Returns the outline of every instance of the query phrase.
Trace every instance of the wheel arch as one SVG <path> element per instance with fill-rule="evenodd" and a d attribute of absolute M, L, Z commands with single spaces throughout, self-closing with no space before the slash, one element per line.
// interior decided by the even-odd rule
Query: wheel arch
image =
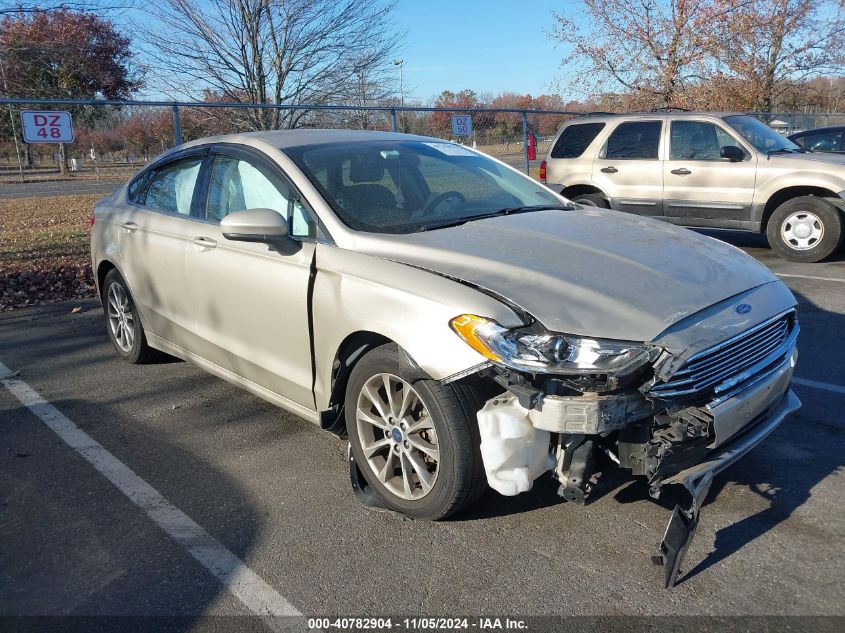
<path fill-rule="evenodd" d="M 813 196 L 828 199 L 834 199 L 841 202 L 841 199 L 836 192 L 824 187 L 818 186 L 806 186 L 800 185 L 781 188 L 769 197 L 764 207 L 760 228 L 761 233 L 766 233 L 768 223 L 772 215 L 777 208 L 784 203 L 792 199 L 805 196 Z M 834 205 L 839 209 L 841 214 L 842 209 L 839 205 Z"/>
<path fill-rule="evenodd" d="M 98 264 L 95 277 L 97 286 L 98 295 L 102 301 L 103 284 L 105 280 L 105 278 L 111 270 L 115 270 L 118 268 L 111 260 L 105 259 Z"/>
<path fill-rule="evenodd" d="M 400 357 L 407 360 L 409 366 L 420 372 L 420 377 L 427 377 L 405 351 L 392 339 L 382 334 L 367 330 L 358 330 L 347 335 L 339 345 L 334 357 L 331 374 L 331 385 L 328 408 L 320 412 L 320 428 L 339 434 L 345 430 L 344 413 L 344 403 L 346 390 L 351 373 L 355 366 L 367 353 L 380 346 L 392 344 L 404 352 Z"/>
<path fill-rule="evenodd" d="M 588 194 L 599 194 L 607 198 L 608 196 L 600 189 L 594 185 L 582 184 L 568 186 L 563 188 L 560 194 L 570 200 L 572 200 L 579 195 Z"/>

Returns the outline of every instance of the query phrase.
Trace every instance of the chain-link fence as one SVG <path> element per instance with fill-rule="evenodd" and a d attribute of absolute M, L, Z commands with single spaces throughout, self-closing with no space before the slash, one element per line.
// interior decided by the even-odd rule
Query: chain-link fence
<path fill-rule="evenodd" d="M 584 114 L 576 112 L 503 109 L 468 109 L 421 107 L 359 106 L 276 106 L 222 103 L 58 100 L 40 101 L 0 99 L 0 185 L 18 183 L 99 181 L 104 184 L 123 182 L 140 166 L 167 149 L 182 142 L 206 136 L 254 130 L 297 127 L 390 130 L 437 137 L 469 145 L 533 175 L 538 173 L 537 166 L 547 152 L 555 133 L 565 121 Z M 20 115 L 21 110 L 68 110 L 72 115 L 75 135 L 74 142 L 62 145 L 51 143 L 24 143 Z M 783 134 L 829 125 L 845 125 L 845 113 L 752 113 Z M 453 117 L 461 117 L 460 126 L 453 126 Z M 59 193 L 62 186 L 56 183 L 53 188 Z"/>
<path fill-rule="evenodd" d="M 8 99 L 0 102 L 0 184 L 47 181 L 123 181 L 141 165 L 172 146 L 200 137 L 261 129 L 310 128 L 343 128 L 395 131 L 439 137 L 471 146 L 534 175 L 555 131 L 578 112 L 489 109 L 447 109 L 427 107 L 351 106 L 329 106 L 323 105 L 286 107 L 215 103 L 128 102 L 53 100 L 40 102 Z M 24 143 L 20 115 L 21 110 L 67 110 L 72 114 L 75 137 L 73 143 Z M 462 126 L 453 127 L 453 117 L 462 117 Z"/>
<path fill-rule="evenodd" d="M 557 130 L 567 121 L 582 114 L 576 112 L 480 109 L 458 109 L 340 106 L 277 107 L 214 103 L 35 101 L 0 99 L 0 311 L 61 300 L 93 296 L 94 286 L 88 251 L 90 212 L 96 200 L 119 187 L 144 164 L 180 142 L 213 135 L 264 129 L 300 127 L 393 130 L 441 138 L 470 145 L 534 176 Z M 74 138 L 70 143 L 24 143 L 21 111 L 31 111 L 24 118 L 31 120 L 33 110 L 47 111 L 45 115 L 67 110 L 72 115 Z M 825 125 L 845 124 L 845 114 L 776 113 L 756 115 L 783 134 Z M 35 140 L 54 138 L 52 129 L 36 130 Z"/>

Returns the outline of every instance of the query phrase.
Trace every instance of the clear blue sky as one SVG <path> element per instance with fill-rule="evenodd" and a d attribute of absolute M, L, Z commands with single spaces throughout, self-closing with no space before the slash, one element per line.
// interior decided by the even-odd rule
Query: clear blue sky
<path fill-rule="evenodd" d="M 495 94 L 506 91 L 536 95 L 550 92 L 552 83 L 561 76 L 560 61 L 566 51 L 554 46 L 547 34 L 553 27 L 552 9 L 563 13 L 573 5 L 565 0 L 399 0 L 395 15 L 399 27 L 407 30 L 406 46 L 401 56 L 405 63 L 405 84 L 411 89 L 410 98 L 425 102 L 446 89 L 456 91 L 464 88 Z"/>
<path fill-rule="evenodd" d="M 478 93 L 498 94 L 504 92 L 537 95 L 556 92 L 551 85 L 563 76 L 559 63 L 567 51 L 554 45 L 548 34 L 554 27 L 553 10 L 563 13 L 574 9 L 571 0 L 399 0 L 394 15 L 398 30 L 406 32 L 405 46 L 399 55 L 404 61 L 405 99 L 426 103 L 445 90 L 458 91 L 467 87 Z M 128 26 L 149 21 L 149 16 L 138 9 L 129 9 L 121 14 Z M 165 98 L 152 85 L 143 92 L 146 98 Z M 573 94 L 571 98 L 580 98 L 581 94 Z M 397 89 L 399 80 L 397 67 L 396 72 Z"/>

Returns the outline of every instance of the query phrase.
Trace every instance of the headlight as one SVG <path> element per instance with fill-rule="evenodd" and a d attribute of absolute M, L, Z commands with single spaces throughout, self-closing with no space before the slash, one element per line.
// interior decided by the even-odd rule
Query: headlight
<path fill-rule="evenodd" d="M 450 327 L 469 345 L 478 352 L 495 363 L 514 369 L 535 373 L 573 374 L 625 373 L 649 361 L 649 347 L 641 344 L 600 339 L 594 339 L 542 332 L 506 329 L 494 321 L 479 316 L 464 314 L 450 320 Z"/>

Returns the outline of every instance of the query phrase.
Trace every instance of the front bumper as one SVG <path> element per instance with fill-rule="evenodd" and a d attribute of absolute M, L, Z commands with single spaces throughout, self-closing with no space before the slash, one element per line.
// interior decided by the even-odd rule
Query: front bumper
<path fill-rule="evenodd" d="M 659 554 L 654 560 L 664 566 L 664 583 L 666 587 L 673 587 L 680 574 L 680 567 L 697 526 L 699 512 L 715 476 L 737 461 L 771 434 L 787 416 L 800 408 L 801 402 L 789 387 L 797 354 L 794 349 L 788 360 L 764 377 L 732 397 L 716 401 L 703 409 L 713 416 L 715 438 L 704 459 L 668 474 L 664 469 L 657 485 L 682 484 L 690 494 L 691 502 L 688 508 L 675 507 L 659 547 Z"/>
<path fill-rule="evenodd" d="M 800 408 L 801 402 L 789 387 L 797 358 L 797 352 L 794 348 L 780 365 L 730 397 L 717 399 L 701 409 L 701 413 L 712 420 L 712 441 L 708 443 L 701 458 L 693 463 L 684 459 L 683 451 L 669 451 L 663 455 L 652 479 L 651 485 L 682 484 L 691 490 L 695 482 L 708 473 L 717 474 L 739 459 L 763 440 L 791 413 Z"/>
<path fill-rule="evenodd" d="M 787 416 L 801 407 L 801 402 L 794 392 L 790 388 L 781 398 L 779 402 L 772 408 L 765 419 L 755 424 L 752 428 L 726 444 L 704 461 L 681 471 L 663 480 L 664 484 L 686 484 L 701 478 L 708 473 L 715 475 L 728 467 L 738 460 L 761 442 L 773 432 Z"/>

